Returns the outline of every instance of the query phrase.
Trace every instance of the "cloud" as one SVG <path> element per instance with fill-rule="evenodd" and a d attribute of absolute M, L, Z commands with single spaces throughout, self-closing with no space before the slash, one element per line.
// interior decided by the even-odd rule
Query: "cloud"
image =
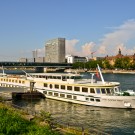
<path fill-rule="evenodd" d="M 91 41 L 82 45 L 79 50 L 77 46 L 79 42 L 80 41 L 76 39 L 70 40 L 66 40 L 66 54 L 69 54 L 81 56 L 90 56 L 92 51 L 93 52 L 96 51 L 95 55 L 98 56 L 103 56 L 103 57 L 107 55 L 114 55 L 118 54 L 119 47 L 121 49 L 122 53 L 122 54 L 126 55 L 131 55 L 135 53 L 135 47 L 133 48 L 128 42 L 134 39 L 135 39 L 135 20 L 133 19 L 125 22 L 121 25 L 117 27 L 111 27 L 111 32 L 104 35 L 102 39 L 99 40 L 101 41 L 97 44 Z"/>
<path fill-rule="evenodd" d="M 79 55 L 79 51 L 78 51 L 76 46 L 79 41 L 80 40 L 74 39 L 70 40 L 66 40 L 66 44 L 65 42 L 66 46 L 66 54 L 77 55 Z"/>
<path fill-rule="evenodd" d="M 118 27 L 115 27 L 113 31 L 105 35 L 103 39 L 101 39 L 101 44 L 100 42 L 98 53 L 101 54 L 111 54 L 113 55 L 117 53 L 118 51 L 118 47 L 123 51 L 121 52 L 126 53 L 130 54 L 133 53 L 133 48 L 128 49 L 127 46 L 128 41 L 133 40 L 131 39 L 135 38 L 135 20 L 129 20 L 127 21 L 123 24 Z"/>
<path fill-rule="evenodd" d="M 66 40 L 66 54 L 68 54 L 80 56 L 89 56 L 92 54 L 90 53 L 94 51 L 93 48 L 94 48 L 96 44 L 93 42 L 86 43 L 83 45 L 82 45 L 80 49 L 78 48 L 77 47 L 77 46 L 79 42 L 79 40 L 75 39 L 71 40 Z"/>
<path fill-rule="evenodd" d="M 95 52 L 94 47 L 95 49 L 96 44 L 94 42 L 90 42 L 88 43 L 87 43 L 83 45 L 82 46 L 82 55 L 85 56 L 90 56 L 92 52 Z"/>

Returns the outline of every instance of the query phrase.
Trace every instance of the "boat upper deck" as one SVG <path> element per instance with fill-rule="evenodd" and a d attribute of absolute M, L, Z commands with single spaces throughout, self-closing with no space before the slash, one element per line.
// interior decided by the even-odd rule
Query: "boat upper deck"
<path fill-rule="evenodd" d="M 32 77 L 35 81 L 38 80 L 36 81 L 55 82 L 62 83 L 67 84 L 65 83 L 72 84 L 80 84 L 92 86 L 114 86 L 118 85 L 117 86 L 121 84 L 118 82 L 104 82 L 104 83 L 101 81 L 96 81 L 96 80 L 92 78 L 93 79 L 85 79 L 84 80 L 83 75 L 78 74 L 74 74 L 70 73 L 69 74 L 65 73 L 30 73 L 29 76 L 27 76 L 28 79 L 32 79 Z"/>

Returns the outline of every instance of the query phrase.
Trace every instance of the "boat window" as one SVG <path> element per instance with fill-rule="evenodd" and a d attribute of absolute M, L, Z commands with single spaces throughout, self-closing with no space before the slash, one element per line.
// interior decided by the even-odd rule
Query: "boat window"
<path fill-rule="evenodd" d="M 100 102 L 100 99 L 96 99 L 96 102 Z"/>
<path fill-rule="evenodd" d="M 104 88 L 101 88 L 102 95 L 103 94 L 107 93 L 106 92 Z"/>
<path fill-rule="evenodd" d="M 89 98 L 86 98 L 86 101 L 89 101 Z"/>
<path fill-rule="evenodd" d="M 94 101 L 94 98 L 90 98 L 90 101 Z"/>
<path fill-rule="evenodd" d="M 49 79 L 52 79 L 52 76 L 48 76 Z"/>
<path fill-rule="evenodd" d="M 19 82 L 20 83 L 21 83 L 20 79 Z"/>
<path fill-rule="evenodd" d="M 50 84 L 50 88 L 52 89 L 52 84 Z"/>
<path fill-rule="evenodd" d="M 114 89 L 112 87 L 110 90 L 112 94 L 114 93 Z"/>
<path fill-rule="evenodd" d="M 74 76 L 71 76 L 71 79 L 74 79 Z"/>
<path fill-rule="evenodd" d="M 47 94 L 47 91 L 43 91 L 44 94 Z"/>
<path fill-rule="evenodd" d="M 66 79 L 66 77 L 64 76 L 62 76 L 62 80 L 65 81 Z"/>
<path fill-rule="evenodd" d="M 14 82 L 14 80 L 11 81 Z"/>
<path fill-rule="evenodd" d="M 59 89 L 59 85 L 55 84 L 55 88 L 58 89 Z"/>
<path fill-rule="evenodd" d="M 61 79 L 60 75 L 59 77 L 58 75 L 57 79 Z"/>
<path fill-rule="evenodd" d="M 72 95 L 67 95 L 67 98 L 72 99 Z"/>
<path fill-rule="evenodd" d="M 88 88 L 82 87 L 82 92 L 88 92 Z"/>
<path fill-rule="evenodd" d="M 90 93 L 95 93 L 95 92 L 94 88 L 90 88 Z"/>
<path fill-rule="evenodd" d="M 106 89 L 107 94 L 110 94 L 110 90 L 111 89 L 107 88 Z"/>
<path fill-rule="evenodd" d="M 116 89 L 115 87 L 115 92 L 118 92 L 119 90 L 118 86 Z"/>
<path fill-rule="evenodd" d="M 19 81 L 15 80 L 16 83 Z"/>
<path fill-rule="evenodd" d="M 22 84 L 26 83 L 24 82 L 26 81 L 22 81 Z M 13 79 L 13 81 L 14 81 L 14 80 Z"/>
<path fill-rule="evenodd" d="M 60 94 L 60 97 L 65 97 L 65 94 Z"/>
<path fill-rule="evenodd" d="M 41 78 L 40 74 L 38 77 L 39 78 Z"/>
<path fill-rule="evenodd" d="M 77 99 L 77 96 L 73 96 L 73 99 Z"/>
<path fill-rule="evenodd" d="M 100 94 L 100 90 L 101 89 L 97 88 L 96 89 L 97 94 Z"/>
<path fill-rule="evenodd" d="M 72 86 L 67 86 L 67 90 L 72 90 Z"/>
<path fill-rule="evenodd" d="M 57 79 L 57 77 L 55 76 L 53 76 L 53 79 Z"/>
<path fill-rule="evenodd" d="M 48 95 L 52 95 L 52 92 L 48 92 Z"/>
<path fill-rule="evenodd" d="M 61 85 L 61 89 L 65 89 L 65 85 Z"/>
<path fill-rule="evenodd" d="M 44 87 L 47 87 L 47 83 L 44 83 Z"/>
<path fill-rule="evenodd" d="M 81 76 L 75 76 L 75 79 L 82 79 Z"/>
<path fill-rule="evenodd" d="M 58 96 L 58 93 L 54 93 L 54 96 Z"/>
<path fill-rule="evenodd" d="M 80 91 L 80 87 L 74 87 L 74 91 Z"/>

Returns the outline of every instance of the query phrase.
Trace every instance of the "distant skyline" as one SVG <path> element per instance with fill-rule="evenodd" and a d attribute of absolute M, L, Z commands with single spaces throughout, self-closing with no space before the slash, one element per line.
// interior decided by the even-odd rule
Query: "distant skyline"
<path fill-rule="evenodd" d="M 48 40 L 60 37 L 66 38 L 66 53 L 69 54 L 83 56 L 91 56 L 91 52 L 95 52 L 93 56 L 104 56 L 108 55 L 110 56 L 118 54 L 118 50 L 120 47 L 122 54 L 127 55 L 135 53 L 135 10 L 134 6 L 135 4 L 135 0 L 0 0 L 0 60 L 7 60 L 18 59 L 21 57 L 27 57 L 32 58 L 32 51 L 38 48 L 38 56 L 43 56 L 44 52 L 44 48 L 45 44 Z"/>

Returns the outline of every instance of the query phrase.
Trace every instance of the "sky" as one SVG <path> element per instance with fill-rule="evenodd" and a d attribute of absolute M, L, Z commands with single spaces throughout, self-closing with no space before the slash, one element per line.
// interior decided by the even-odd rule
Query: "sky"
<path fill-rule="evenodd" d="M 133 55 L 135 52 L 135 0 L 0 0 L 0 61 L 10 61 L 21 58 L 32 58 L 32 51 L 38 49 L 38 56 L 41 57 L 45 55 L 45 44 L 48 40 L 60 37 L 66 39 L 66 54 L 91 57 L 92 51 L 95 57 L 117 55 L 119 47 L 124 55 Z"/>

